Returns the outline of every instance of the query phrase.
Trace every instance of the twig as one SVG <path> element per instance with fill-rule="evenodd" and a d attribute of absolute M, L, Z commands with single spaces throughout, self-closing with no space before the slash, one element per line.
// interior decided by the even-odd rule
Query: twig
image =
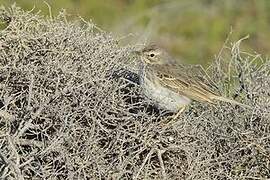
<path fill-rule="evenodd" d="M 165 151 L 166 150 L 161 151 L 160 149 L 157 149 L 157 152 L 158 158 L 160 162 L 160 167 L 161 165 L 163 179 L 167 180 L 165 179 L 167 179 L 167 177 L 164 164 L 163 162 L 162 155 Z"/>
<path fill-rule="evenodd" d="M 152 154 L 154 150 L 154 148 L 152 148 L 145 158 L 139 170 L 134 178 L 134 179 L 138 179 L 139 176 L 141 172 L 147 161 Z"/>

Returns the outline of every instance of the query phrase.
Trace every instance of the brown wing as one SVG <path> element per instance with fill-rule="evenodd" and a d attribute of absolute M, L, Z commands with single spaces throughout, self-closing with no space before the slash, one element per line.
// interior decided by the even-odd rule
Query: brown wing
<path fill-rule="evenodd" d="M 203 69 L 198 67 L 192 66 L 183 66 L 177 65 L 179 66 L 169 65 L 155 65 L 154 70 L 155 68 L 157 74 L 156 74 L 159 78 L 161 84 L 174 91 L 178 93 L 188 97 L 194 100 L 201 101 L 205 101 L 211 103 L 215 103 L 212 101 L 212 97 L 217 96 L 219 95 L 213 90 L 214 86 L 209 79 L 207 75 Z"/>

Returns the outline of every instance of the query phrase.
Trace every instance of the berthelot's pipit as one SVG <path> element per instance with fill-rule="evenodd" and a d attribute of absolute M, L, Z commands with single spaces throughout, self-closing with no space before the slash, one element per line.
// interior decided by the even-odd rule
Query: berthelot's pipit
<path fill-rule="evenodd" d="M 177 113 L 174 117 L 175 120 L 184 110 L 186 106 L 190 104 L 192 100 L 213 104 L 217 101 L 222 101 L 239 105 L 245 107 L 250 108 L 249 106 L 245 105 L 233 100 L 223 97 L 217 93 L 214 85 L 208 77 L 206 72 L 194 65 L 184 65 L 176 64 L 172 58 L 164 51 L 155 45 L 151 45 L 146 47 L 139 51 L 135 51 L 136 54 L 139 55 L 141 61 L 140 66 L 139 74 L 140 78 L 140 83 L 146 96 L 154 101 L 157 105 L 161 107 Z"/>

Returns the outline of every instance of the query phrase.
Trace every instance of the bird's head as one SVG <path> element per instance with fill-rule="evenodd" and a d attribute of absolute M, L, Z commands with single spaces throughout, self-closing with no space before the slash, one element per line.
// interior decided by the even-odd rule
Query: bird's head
<path fill-rule="evenodd" d="M 146 46 L 146 47 L 139 51 L 135 51 L 136 54 L 139 55 L 142 61 L 143 62 L 147 64 L 164 64 L 169 63 L 170 58 L 168 57 L 167 53 L 158 47 L 159 46 L 153 45 L 149 45 L 151 46 Z"/>

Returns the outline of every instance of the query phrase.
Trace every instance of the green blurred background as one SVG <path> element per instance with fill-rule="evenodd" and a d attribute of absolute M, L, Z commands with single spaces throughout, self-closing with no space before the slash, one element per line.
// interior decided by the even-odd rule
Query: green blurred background
<path fill-rule="evenodd" d="M 182 59 L 190 63 L 198 63 L 204 65 L 208 62 L 212 61 L 221 48 L 231 30 L 233 30 L 229 40 L 234 41 L 247 35 L 251 36 L 244 44 L 244 48 L 267 56 L 270 51 L 270 37 L 269 33 L 270 27 L 270 0 L 49 0 L 45 1 L 51 6 L 54 17 L 62 9 L 66 9 L 70 19 L 81 17 L 88 21 L 91 21 L 104 30 L 113 33 L 122 44 L 140 44 L 154 42 L 165 48 L 174 56 Z M 0 0 L 0 4 L 7 6 L 14 3 L 26 10 L 31 10 L 35 5 L 35 11 L 41 10 L 44 15 L 48 14 L 48 8 L 43 0 Z"/>

